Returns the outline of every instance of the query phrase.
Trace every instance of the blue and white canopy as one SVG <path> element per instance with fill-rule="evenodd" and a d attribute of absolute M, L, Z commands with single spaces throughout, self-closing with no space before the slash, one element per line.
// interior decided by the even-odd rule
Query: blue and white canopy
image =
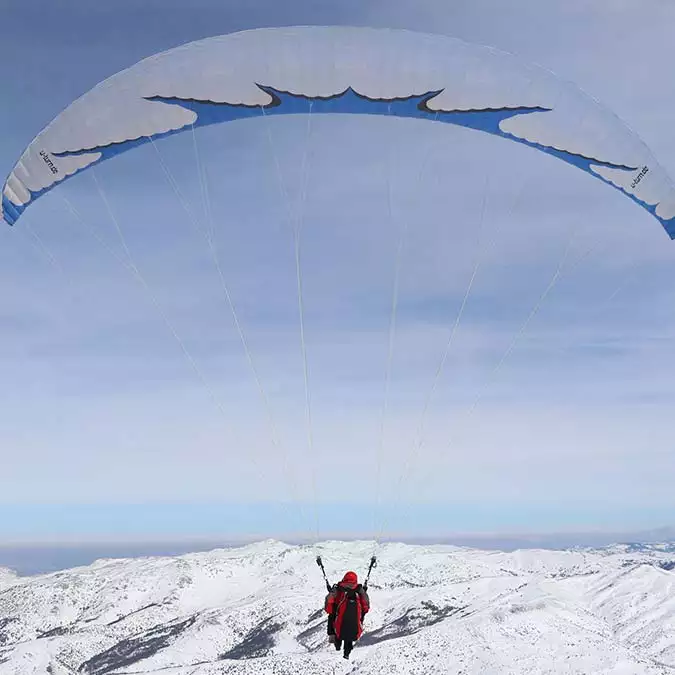
<path fill-rule="evenodd" d="M 675 186 L 644 143 L 617 118 L 580 90 L 538 67 L 524 64 L 511 55 L 445 37 L 395 30 L 339 27 L 294 27 L 252 30 L 198 41 L 152 56 L 102 82 L 64 110 L 29 145 L 4 183 L 1 216 L 12 225 L 31 202 L 69 177 L 101 161 L 151 140 L 200 126 L 265 115 L 319 113 L 355 113 L 419 118 L 477 129 L 549 153 L 612 185 L 652 213 L 675 239 Z"/>

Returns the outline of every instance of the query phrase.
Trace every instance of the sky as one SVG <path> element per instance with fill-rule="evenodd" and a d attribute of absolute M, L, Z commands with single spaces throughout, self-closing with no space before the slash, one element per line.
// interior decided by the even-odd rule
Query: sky
<path fill-rule="evenodd" d="M 198 130 L 199 165 L 189 133 L 157 144 L 189 207 L 186 214 L 150 145 L 122 155 L 56 189 L 29 209 L 16 227 L 0 230 L 0 456 L 2 467 L 0 542 L 211 537 L 442 536 L 454 532 L 628 531 L 673 524 L 675 460 L 672 453 L 674 249 L 658 222 L 620 194 L 557 160 L 473 131 L 397 119 L 326 117 L 314 121 L 310 139 L 302 116 L 271 120 L 270 128 L 244 121 Z M 309 24 L 390 27 L 440 33 L 512 52 L 578 84 L 636 130 L 670 174 L 675 176 L 675 139 L 669 119 L 675 102 L 670 70 L 675 50 L 669 35 L 675 7 L 663 0 L 526 1 L 295 2 L 131 1 L 99 3 L 30 1 L 10 4 L 0 27 L 2 62 L 15 64 L 2 85 L 0 170 L 7 174 L 32 137 L 69 103 L 104 78 L 156 52 L 204 37 L 255 27 Z M 309 441 L 292 220 L 302 210 L 301 260 L 311 433 Z M 205 213 L 200 170 L 205 176 L 222 281 L 203 237 Z M 432 384 L 478 259 L 479 267 L 437 386 Z M 256 381 L 223 291 L 223 280 L 230 294 L 260 383 Z M 398 258 L 400 265 L 395 332 L 389 333 Z M 141 279 L 124 266 L 127 246 Z M 552 286 L 535 315 L 528 319 L 548 285 Z"/>

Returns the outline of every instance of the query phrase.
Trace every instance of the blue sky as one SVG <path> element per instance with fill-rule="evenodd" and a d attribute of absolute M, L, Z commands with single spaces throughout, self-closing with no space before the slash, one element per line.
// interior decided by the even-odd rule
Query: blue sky
<path fill-rule="evenodd" d="M 200 154 L 208 176 L 221 263 L 273 413 L 276 443 L 203 240 L 195 231 L 166 182 L 151 146 L 102 164 L 97 174 L 151 293 L 117 262 L 124 253 L 91 174 L 80 175 L 33 206 L 16 228 L 0 231 L 0 370 L 0 445 L 3 473 L 0 538 L 15 540 L 314 534 L 313 473 L 316 477 L 320 534 L 363 535 L 384 529 L 389 536 L 472 531 L 525 531 L 649 527 L 672 523 L 673 314 L 675 251 L 657 222 L 619 194 L 558 161 L 474 132 L 398 119 L 317 119 L 312 135 L 303 242 L 307 344 L 314 431 L 313 454 L 308 454 L 292 234 L 264 128 L 242 122 L 199 131 Z M 637 130 L 671 174 L 675 176 L 674 96 L 670 87 L 672 5 L 657 0 L 580 2 L 413 2 L 181 3 L 173 1 L 104 4 L 28 2 L 9 8 L 0 30 L 4 62 L 17 64 L 2 88 L 0 162 L 6 174 L 34 135 L 68 103 L 105 77 L 155 52 L 198 38 L 261 26 L 319 24 L 390 26 L 442 33 L 511 51 L 581 85 Z M 274 143 L 291 200 L 299 195 L 306 126 L 301 117 L 273 120 Z M 424 403 L 481 245 L 486 253 L 429 412 L 422 451 L 412 451 Z M 162 142 L 160 150 L 199 219 L 201 195 L 189 134 Z M 404 223 L 399 309 L 382 454 L 378 464 L 393 280 L 399 233 Z M 573 232 L 567 268 L 495 378 L 491 375 L 555 271 Z M 209 386 L 196 375 L 165 324 L 157 305 L 175 328 Z M 346 492 L 335 491 L 334 476 L 355 476 Z M 76 205 L 86 228 L 64 209 L 63 195 Z M 393 219 L 387 217 L 387 180 L 394 186 Z M 482 245 L 479 239 L 480 203 L 487 195 Z M 380 471 L 382 513 L 374 508 Z"/>

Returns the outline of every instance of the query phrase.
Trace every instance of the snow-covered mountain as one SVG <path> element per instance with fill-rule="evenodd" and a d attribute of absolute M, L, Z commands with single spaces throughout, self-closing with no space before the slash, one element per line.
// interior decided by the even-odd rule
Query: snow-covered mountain
<path fill-rule="evenodd" d="M 0 591 L 4 590 L 7 587 L 16 583 L 17 581 L 17 575 L 11 570 L 0 567 Z"/>
<path fill-rule="evenodd" d="M 155 673 L 165 675 L 209 675 L 418 674 L 493 675 L 563 673 L 581 675 L 660 675 L 675 672 L 675 572 L 668 571 L 674 559 L 666 547 L 617 546 L 602 550 L 487 552 L 448 546 L 375 545 L 367 542 L 328 542 L 311 548 L 270 541 L 239 548 L 173 557 L 99 561 L 90 566 L 36 577 L 21 578 L 0 570 L 0 675 Z M 372 611 L 367 617 L 365 633 L 350 661 L 343 661 L 327 643 L 322 606 L 325 588 L 314 558 L 321 553 L 330 577 L 335 579 L 349 568 L 361 572 L 375 551 L 380 561 L 371 580 Z"/>

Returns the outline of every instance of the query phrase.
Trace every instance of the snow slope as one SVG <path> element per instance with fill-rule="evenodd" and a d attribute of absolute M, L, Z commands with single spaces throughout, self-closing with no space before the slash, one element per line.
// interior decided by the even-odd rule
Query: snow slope
<path fill-rule="evenodd" d="M 274 675 L 436 673 L 465 675 L 565 673 L 583 675 L 658 675 L 675 672 L 675 572 L 668 571 L 674 558 L 665 547 L 614 547 L 604 550 L 487 552 L 447 546 L 383 545 L 377 551 L 380 562 L 371 582 L 372 611 L 367 617 L 365 633 L 350 662 L 344 661 L 326 644 L 322 579 L 313 559 L 321 553 L 331 579 L 354 567 L 360 573 L 375 549 L 373 542 L 328 542 L 313 548 L 268 541 L 240 548 L 174 557 L 99 561 L 90 566 L 21 580 L 0 571 L 0 675 L 161 673 L 165 675 Z"/>
<path fill-rule="evenodd" d="M 12 570 L 0 567 L 0 591 L 1 591 L 13 584 L 18 583 L 18 578 L 15 572 L 12 571 Z"/>

